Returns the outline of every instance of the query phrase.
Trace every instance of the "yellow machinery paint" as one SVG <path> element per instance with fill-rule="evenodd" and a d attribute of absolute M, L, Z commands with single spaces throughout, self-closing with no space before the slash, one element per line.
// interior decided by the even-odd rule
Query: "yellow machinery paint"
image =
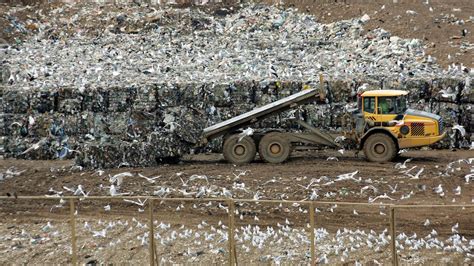
<path fill-rule="evenodd" d="M 287 110 L 293 110 L 297 113 L 299 105 L 310 103 L 327 103 L 326 91 L 322 85 L 319 89 L 306 88 L 302 91 L 221 122 L 204 129 L 201 142 L 205 145 L 210 140 L 220 136 L 224 137 L 223 152 L 224 158 L 228 161 L 235 164 L 242 164 L 251 162 L 256 156 L 257 152 L 264 161 L 272 163 L 280 163 L 285 161 L 293 150 L 299 149 L 306 150 L 323 146 L 335 148 L 343 147 L 336 137 L 313 126 L 297 114 L 291 121 L 305 131 L 294 131 L 282 129 L 258 130 L 255 133 L 253 129 L 241 130 L 268 117 L 276 115 Z M 359 109 L 348 111 L 347 116 L 350 121 L 348 131 L 344 133 L 342 140 L 347 139 L 352 143 L 358 145 L 358 149 L 362 149 L 368 160 L 375 162 L 386 162 L 395 158 L 401 148 L 426 146 L 435 143 L 445 136 L 443 123 L 440 116 L 422 111 L 408 109 L 406 99 L 408 92 L 400 90 L 375 90 L 363 92 L 358 99 Z M 320 75 L 320 85 L 325 83 Z"/>
<path fill-rule="evenodd" d="M 362 101 L 362 108 L 363 117 L 368 127 L 360 136 L 361 145 L 363 146 L 366 140 L 375 132 L 385 132 L 390 134 L 397 142 L 398 149 L 425 146 L 432 144 L 442 139 L 446 134 L 443 130 L 442 122 L 441 118 L 433 114 L 414 110 L 410 111 L 405 108 L 397 110 L 397 104 L 403 105 L 404 97 L 409 93 L 401 90 L 374 90 L 365 92 L 361 95 Z M 384 113 L 380 105 L 382 99 L 389 99 L 395 102 L 395 109 Z M 372 101 L 374 105 L 372 109 Z"/>

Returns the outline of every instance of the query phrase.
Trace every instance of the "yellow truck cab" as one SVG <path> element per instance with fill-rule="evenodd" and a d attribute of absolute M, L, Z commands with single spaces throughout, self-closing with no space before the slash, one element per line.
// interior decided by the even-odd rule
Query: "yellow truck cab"
<path fill-rule="evenodd" d="M 401 90 L 375 90 L 362 93 L 359 99 L 359 110 L 358 117 L 356 121 L 356 136 L 359 141 L 360 147 L 364 152 L 368 160 L 377 162 L 390 161 L 397 155 L 399 150 L 405 148 L 426 146 L 434 143 L 444 138 L 445 134 L 441 117 L 431 113 L 410 109 L 407 108 L 407 98 L 408 92 Z"/>

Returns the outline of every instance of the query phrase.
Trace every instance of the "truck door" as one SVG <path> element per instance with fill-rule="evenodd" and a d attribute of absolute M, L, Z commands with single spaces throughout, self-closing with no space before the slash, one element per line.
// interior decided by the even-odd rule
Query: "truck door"
<path fill-rule="evenodd" d="M 397 116 L 397 97 L 376 97 L 376 106 L 377 106 L 376 110 L 376 114 L 375 116 L 376 122 L 388 122 L 394 120 Z"/>
<path fill-rule="evenodd" d="M 363 100 L 362 109 L 365 120 L 374 121 L 375 123 L 376 115 L 376 101 L 375 97 L 363 97 Z"/>

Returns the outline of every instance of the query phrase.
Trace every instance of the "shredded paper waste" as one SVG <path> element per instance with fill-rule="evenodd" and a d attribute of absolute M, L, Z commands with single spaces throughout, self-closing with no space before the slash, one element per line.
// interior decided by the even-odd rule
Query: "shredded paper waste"
<path fill-rule="evenodd" d="M 409 100 L 411 107 L 441 115 L 448 127 L 457 125 L 465 130 L 464 136 L 454 129 L 440 147 L 469 147 L 474 129 L 474 95 L 472 88 L 473 71 L 461 66 L 443 69 L 437 65 L 435 59 L 425 54 L 421 40 L 399 38 L 382 29 L 366 32 L 364 28 L 369 16 L 327 24 L 318 23 L 316 18 L 290 9 L 253 4 L 234 9 L 224 8 L 211 13 L 197 8 L 151 8 L 145 13 L 130 7 L 121 11 L 103 11 L 100 15 L 107 24 L 104 31 L 92 36 L 77 31 L 73 34 L 61 32 L 61 25 L 38 24 L 34 35 L 26 42 L 0 47 L 0 103 L 0 152 L 6 157 L 34 159 L 76 158 L 78 164 L 88 167 L 149 166 L 194 152 L 203 128 L 310 87 L 319 87 L 319 75 L 323 74 L 328 99 L 326 104 L 303 106 L 305 120 L 315 126 L 334 131 L 342 131 L 347 125 L 347 110 L 356 107 L 358 92 L 371 89 L 400 89 L 410 91 Z M 286 113 L 260 122 L 255 128 L 277 128 L 291 126 L 287 119 L 292 113 Z M 97 9 L 91 8 L 82 10 L 67 23 L 65 30 L 78 23 L 81 17 L 96 15 Z M 223 141 L 218 139 L 207 145 L 206 150 L 217 150 Z M 11 20 L 20 26 L 22 21 Z"/>

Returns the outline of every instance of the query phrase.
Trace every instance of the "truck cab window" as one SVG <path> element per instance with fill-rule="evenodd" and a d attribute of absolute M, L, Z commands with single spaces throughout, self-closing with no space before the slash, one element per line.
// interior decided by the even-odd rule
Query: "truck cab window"
<path fill-rule="evenodd" d="M 381 114 L 395 114 L 397 113 L 396 106 L 396 97 L 379 97 L 378 100 L 378 113 Z"/>
<path fill-rule="evenodd" d="M 375 97 L 364 97 L 363 104 L 364 112 L 375 113 Z"/>
<path fill-rule="evenodd" d="M 397 112 L 400 114 L 404 113 L 407 109 L 407 100 L 405 96 L 401 96 L 397 98 Z"/>

